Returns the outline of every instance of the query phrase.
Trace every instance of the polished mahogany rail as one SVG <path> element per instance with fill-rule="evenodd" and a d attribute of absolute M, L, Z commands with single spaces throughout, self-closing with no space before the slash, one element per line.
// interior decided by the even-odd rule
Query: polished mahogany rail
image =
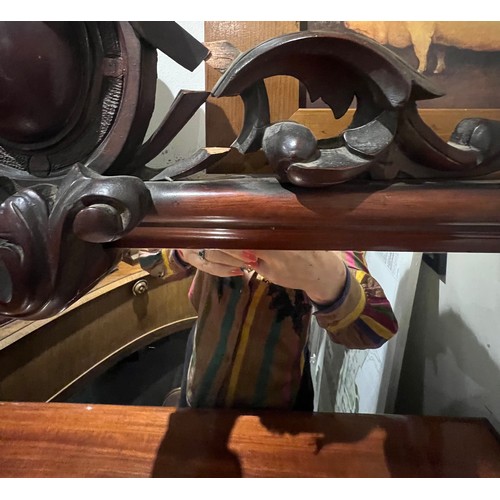
<path fill-rule="evenodd" d="M 201 248 L 307 249 L 311 250 L 342 249 L 388 250 L 440 252 L 500 252 L 500 181 L 463 181 L 425 182 L 412 180 L 397 182 L 353 182 L 326 188 L 310 189 L 281 184 L 274 178 L 243 177 L 217 180 L 162 182 L 146 182 L 154 205 L 140 224 L 114 244 L 126 248 L 160 247 Z"/>
<path fill-rule="evenodd" d="M 269 411 L 246 414 L 233 410 L 206 410 L 142 407 L 45 403 L 0 403 L 0 477 L 500 477 L 500 441 L 489 423 L 483 419 L 460 419 L 387 415 L 321 414 Z"/>

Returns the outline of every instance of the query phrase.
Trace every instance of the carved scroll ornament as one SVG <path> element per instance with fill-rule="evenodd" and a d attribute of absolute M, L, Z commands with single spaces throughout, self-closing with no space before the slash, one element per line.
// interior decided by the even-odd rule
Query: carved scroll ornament
<path fill-rule="evenodd" d="M 188 69 L 195 69 L 208 55 L 208 50 L 174 22 L 0 22 L 0 144 L 0 174 L 15 180 L 22 185 L 31 185 L 43 182 L 59 183 L 74 164 L 80 163 L 99 173 L 109 175 L 129 174 L 140 175 L 144 165 L 165 148 L 206 99 L 210 92 L 182 90 L 161 124 L 148 140 L 144 139 L 154 109 L 157 75 L 157 49 L 165 52 Z M 193 172 L 193 164 L 184 167 Z"/>
<path fill-rule="evenodd" d="M 361 176 L 374 179 L 415 178 L 469 178 L 487 174 L 500 169 L 500 124 L 491 120 L 468 118 L 458 124 L 449 142 L 445 142 L 424 123 L 418 113 L 416 101 L 442 96 L 441 90 L 390 50 L 367 37 L 354 33 L 338 32 L 301 32 L 280 36 L 265 42 L 237 57 L 212 90 L 214 97 L 241 96 L 245 104 L 243 128 L 232 146 L 242 152 L 254 151 L 261 148 L 281 181 L 308 187 L 336 184 Z M 352 123 L 340 136 L 318 140 L 305 125 L 287 121 L 271 124 L 264 79 L 277 75 L 292 75 L 305 85 L 312 101 L 322 98 L 337 119 L 342 117 L 354 102 L 356 109 Z"/>
<path fill-rule="evenodd" d="M 140 179 L 133 177 L 104 177 L 83 166 L 74 166 L 59 186 L 41 183 L 36 186 L 19 190 L 12 181 L 1 177 L 1 192 L 8 196 L 0 202 L 0 272 L 3 286 L 0 292 L 0 314 L 23 319 L 41 319 L 58 313 L 84 294 L 115 266 L 121 257 L 121 250 L 104 245 L 121 237 L 138 224 L 147 212 L 151 202 L 149 192 Z"/>
<path fill-rule="evenodd" d="M 155 99 L 157 47 L 191 71 L 207 57 L 209 51 L 174 22 L 133 23 L 121 22 L 0 22 L 0 234 L 0 315 L 25 319 L 41 319 L 58 313 L 84 294 L 115 267 L 123 251 L 108 244 L 123 236 L 139 223 L 151 207 L 150 193 L 138 176 L 147 162 L 163 150 L 209 95 L 204 91 L 181 91 L 159 128 L 144 142 Z M 188 159 L 176 166 L 177 174 L 196 171 L 197 165 Z M 135 177 L 116 176 L 133 172 Z"/>

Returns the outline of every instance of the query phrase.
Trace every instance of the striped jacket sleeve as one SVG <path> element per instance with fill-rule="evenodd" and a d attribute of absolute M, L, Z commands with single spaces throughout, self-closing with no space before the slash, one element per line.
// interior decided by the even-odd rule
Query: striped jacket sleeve
<path fill-rule="evenodd" d="M 369 274 L 363 252 L 356 252 L 350 251 L 341 253 L 348 270 L 346 283 L 342 293 L 337 300 L 326 308 L 319 309 L 314 313 L 320 326 L 326 330 L 333 341 L 352 349 L 378 348 L 395 335 L 398 325 L 390 304 L 378 282 Z"/>

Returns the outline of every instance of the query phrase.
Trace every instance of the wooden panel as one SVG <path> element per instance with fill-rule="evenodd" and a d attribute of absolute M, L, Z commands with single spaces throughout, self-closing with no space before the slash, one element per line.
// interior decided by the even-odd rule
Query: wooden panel
<path fill-rule="evenodd" d="M 243 248 L 308 250 L 349 249 L 441 252 L 454 251 L 500 252 L 500 183 L 493 181 L 430 183 L 408 181 L 391 184 L 386 182 L 354 182 L 323 189 L 309 189 L 290 186 L 283 187 L 274 178 L 243 178 L 200 182 L 188 181 L 167 184 L 148 183 L 155 207 L 136 228 L 115 244 L 127 248 L 161 247 L 172 248 Z"/>
<path fill-rule="evenodd" d="M 436 417 L 421 417 L 273 412 L 256 412 L 253 416 L 230 410 L 204 410 L 140 407 L 125 407 L 106 405 L 0 403 L 0 476 L 5 477 L 500 477 L 500 443 L 487 421 L 480 419 L 448 419 Z"/>
<path fill-rule="evenodd" d="M 157 339 L 159 335 L 165 335 L 191 327 L 196 314 L 187 297 L 190 279 L 168 283 L 139 271 L 139 275 L 148 282 L 149 291 L 135 297 L 131 291 L 135 280 L 124 278 L 119 286 L 114 288 L 109 283 L 74 305 L 70 311 L 49 320 L 30 322 L 25 326 L 26 332 L 14 342 L 0 350 L 0 401 L 46 401 L 52 398 L 61 398 L 80 388 L 91 377 L 95 377 L 111 365 L 142 346 Z"/>
<path fill-rule="evenodd" d="M 263 22 L 241 21 L 219 21 L 215 22 L 205 22 L 205 42 L 228 41 L 241 51 L 245 51 L 270 38 L 286 33 L 299 31 L 299 23 L 295 21 L 267 21 Z M 226 97 L 217 99 L 209 98 L 206 105 L 206 146 L 230 146 L 241 130 L 243 115 L 243 105 L 240 97 Z M 270 103 L 271 122 L 287 119 L 297 110 L 299 101 L 299 85 L 297 80 L 286 76 L 279 76 L 265 80 Z M 219 162 L 216 167 L 208 170 L 216 172 L 234 172 L 235 163 L 234 158 L 241 160 L 237 167 L 237 172 L 242 172 L 259 169 L 263 163 L 260 156 L 246 158 L 244 163 L 236 154 Z M 220 72 L 206 64 L 206 89 L 211 90 L 221 76 Z"/>

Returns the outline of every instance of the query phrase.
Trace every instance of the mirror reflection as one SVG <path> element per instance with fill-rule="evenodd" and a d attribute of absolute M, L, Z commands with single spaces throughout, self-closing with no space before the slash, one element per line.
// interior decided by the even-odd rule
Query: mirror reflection
<path fill-rule="evenodd" d="M 149 253 L 139 258 L 145 268 L 167 279 L 187 273 L 195 273 L 189 296 L 199 318 L 189 338 L 186 366 L 179 402 L 181 406 L 254 408 L 313 410 L 314 393 L 310 371 L 309 333 L 312 320 L 327 331 L 333 342 L 352 349 L 370 349 L 380 347 L 397 332 L 397 321 L 382 288 L 370 275 L 363 252 L 187 249 L 175 249 Z"/>
<path fill-rule="evenodd" d="M 446 269 L 433 267 L 419 252 L 287 252 L 143 249 L 131 251 L 109 278 L 119 284 L 102 284 L 107 295 L 96 295 L 49 322 L 10 322 L 0 330 L 3 355 L 1 379 L 2 400 L 60 401 L 133 405 L 173 406 L 188 405 L 187 380 L 191 376 L 190 396 L 201 406 L 272 407 L 273 400 L 256 401 L 257 388 L 287 388 L 285 383 L 273 385 L 273 369 L 296 385 L 295 401 L 288 400 L 292 408 L 312 407 L 316 411 L 483 416 L 487 411 L 492 424 L 499 426 L 495 382 L 499 375 L 498 348 L 491 333 L 495 331 L 495 294 L 498 281 L 476 271 L 481 268 L 497 269 L 498 255 L 448 253 Z M 339 270 L 338 262 L 346 263 L 351 286 L 363 288 L 362 276 L 370 286 L 368 303 L 378 312 L 383 311 L 397 332 L 388 342 L 385 338 L 364 348 L 353 343 L 377 335 L 364 324 L 375 325 L 369 318 L 330 332 L 323 321 L 330 315 L 304 292 L 294 292 L 295 283 L 283 282 L 284 287 L 269 280 L 272 271 L 260 260 L 270 259 L 284 280 L 298 277 L 300 265 L 309 270 L 304 280 L 310 284 L 318 256 L 320 263 L 335 263 L 322 270 L 321 278 Z M 342 290 L 336 289 L 333 308 L 338 313 L 350 298 L 344 283 Z M 133 285 L 147 279 L 147 289 L 134 295 Z M 193 363 L 193 353 L 197 353 L 202 364 Z"/>
<path fill-rule="evenodd" d="M 447 258 L 447 266 L 439 271 L 419 252 L 373 252 L 362 254 L 371 279 L 379 284 L 383 294 L 379 299 L 389 316 L 394 313 L 398 324 L 398 332 L 392 339 L 376 349 L 359 349 L 332 341 L 332 336 L 318 323 L 314 309 L 307 327 L 308 335 L 301 361 L 302 371 L 308 370 L 309 403 L 318 411 L 377 413 L 428 414 L 458 416 L 482 416 L 487 413 L 490 420 L 498 429 L 500 415 L 495 387 L 500 371 L 499 348 L 491 333 L 495 331 L 496 317 L 495 299 L 499 280 L 477 270 L 498 268 L 498 256 L 494 254 L 437 254 Z M 181 405 L 182 381 L 187 372 L 185 347 L 194 335 L 194 326 L 153 343 L 117 365 L 114 373 L 103 375 L 100 384 L 90 384 L 94 391 L 107 390 L 107 400 L 88 399 L 89 402 L 107 401 L 128 404 Z M 200 276 L 198 284 L 207 288 L 190 288 L 199 302 L 211 290 L 218 306 L 226 304 L 225 287 L 236 295 L 240 288 L 231 288 L 230 283 L 246 283 L 268 293 L 272 286 L 254 271 L 245 268 L 241 275 L 220 277 Z M 142 265 L 153 274 L 161 274 L 163 266 L 155 249 L 140 251 Z M 242 317 L 250 311 L 239 304 L 230 312 L 242 331 L 244 327 L 253 332 Z M 227 364 L 234 367 L 242 346 L 249 349 L 249 340 L 244 346 L 240 338 L 232 344 L 231 358 Z M 205 265 L 196 250 L 181 250 L 186 258 L 192 260 L 191 281 L 198 259 L 200 268 Z M 252 312 L 257 325 L 263 325 L 269 311 Z M 177 252 L 164 251 L 163 255 L 177 260 L 173 264 L 184 265 Z M 259 344 L 254 355 L 263 359 L 266 345 Z M 208 350 L 213 353 L 219 345 L 211 340 Z M 208 251 L 208 258 L 221 258 L 222 254 Z M 160 377 L 171 378 L 161 387 Z M 159 372 L 148 379 L 147 371 Z M 168 287 L 168 280 L 156 278 Z M 218 326 L 204 322 L 207 328 Z M 477 315 L 477 306 L 484 312 Z M 220 386 L 224 389 L 230 387 L 227 383 Z M 351 277 L 357 273 L 351 267 Z M 384 304 L 384 296 L 391 308 Z M 155 391 L 153 399 L 146 399 Z M 140 393 L 133 393 L 135 386 Z M 158 361 L 149 361 L 157 356 Z M 149 383 L 147 390 L 141 389 Z"/>
<path fill-rule="evenodd" d="M 86 385 L 69 396 L 72 402 L 169 405 L 183 407 L 229 407 L 241 409 L 285 409 L 326 411 L 336 390 L 332 385 L 329 391 L 322 390 L 326 380 L 342 367 L 347 350 L 362 352 L 382 347 L 398 331 L 398 322 L 383 288 L 369 271 L 366 252 L 187 249 L 143 249 L 129 252 L 128 258 L 165 288 L 180 282 L 188 282 L 187 292 L 176 298 L 185 307 L 192 307 L 196 316 L 190 329 L 155 334 L 158 340 L 145 345 Z M 335 359 L 330 359 L 330 343 L 338 348 Z M 348 411 L 367 410 L 357 402 Z M 342 383 L 342 390 L 354 390 Z M 395 264 L 381 259 L 383 265 Z"/>

